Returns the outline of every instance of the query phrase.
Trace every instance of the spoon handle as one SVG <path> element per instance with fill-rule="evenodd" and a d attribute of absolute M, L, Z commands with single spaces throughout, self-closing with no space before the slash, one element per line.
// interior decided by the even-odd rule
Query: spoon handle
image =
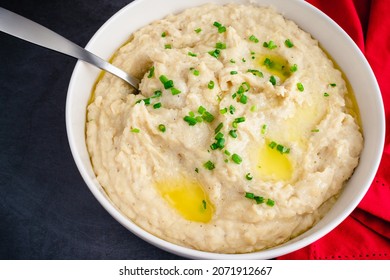
<path fill-rule="evenodd" d="M 125 72 L 97 56 L 74 43 L 47 28 L 39 24 L 12 12 L 0 7 L 0 31 L 29 42 L 70 56 L 84 61 L 96 66 L 101 69 L 105 70 L 124 80 L 137 89 L 140 81 L 134 77 L 132 77 Z"/>

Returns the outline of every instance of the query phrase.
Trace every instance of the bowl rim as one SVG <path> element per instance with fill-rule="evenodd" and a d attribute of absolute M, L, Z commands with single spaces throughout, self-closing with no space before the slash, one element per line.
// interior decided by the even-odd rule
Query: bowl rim
<path fill-rule="evenodd" d="M 96 184 L 100 185 L 87 169 L 79 152 L 77 146 L 77 140 L 73 127 L 74 121 L 71 109 L 74 96 L 77 92 L 75 89 L 76 85 L 76 81 L 85 66 L 84 62 L 78 61 L 75 67 L 70 80 L 66 101 L 66 127 L 70 149 L 77 167 L 84 181 L 94 196 L 109 214 L 127 229 L 137 236 L 151 244 L 166 251 L 183 257 L 195 259 L 267 259 L 274 258 L 295 251 L 308 245 L 324 236 L 346 219 L 362 199 L 368 190 L 379 166 L 384 146 L 385 132 L 385 121 L 384 108 L 382 99 L 376 101 L 376 105 L 381 122 L 377 124 L 379 130 L 378 135 L 379 137 L 376 156 L 372 160 L 372 167 L 364 182 L 365 188 L 363 188 L 343 212 L 342 212 L 320 229 L 314 232 L 310 229 L 301 235 L 292 239 L 287 242 L 265 250 L 248 253 L 238 254 L 230 254 L 206 252 L 188 248 L 171 243 L 153 235 L 140 227 L 122 214 L 99 189 Z M 327 15 L 315 7 L 305 1 L 299 0 L 291 1 L 293 4 L 298 6 L 298 8 L 307 10 L 326 21 L 328 25 L 343 38 L 353 52 L 355 52 L 359 61 L 365 66 L 365 70 L 369 73 L 373 88 L 377 95 L 381 96 L 380 90 L 374 74 L 367 60 L 361 51 L 347 33 Z M 87 44 L 86 49 L 93 50 L 93 47 L 105 31 L 116 20 L 141 3 L 147 2 L 150 0 L 137 0 L 128 4 L 118 11 L 103 24 L 93 36 Z M 251 2 L 261 2 L 262 5 L 273 2 L 273 0 L 259 0 Z M 208 2 L 237 2 L 241 3 L 244 1 L 220 1 L 216 0 Z"/>

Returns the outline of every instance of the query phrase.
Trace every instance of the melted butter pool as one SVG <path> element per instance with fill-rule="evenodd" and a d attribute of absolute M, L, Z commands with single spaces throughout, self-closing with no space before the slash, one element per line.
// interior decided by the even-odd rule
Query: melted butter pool
<path fill-rule="evenodd" d="M 162 196 L 168 203 L 172 207 L 177 210 L 182 217 L 190 221 L 207 223 L 212 219 L 213 211 L 213 206 L 199 182 L 185 178 L 178 178 L 176 179 L 169 179 L 162 181 L 156 183 L 156 187 Z"/>
<path fill-rule="evenodd" d="M 257 156 L 258 154 L 257 174 L 261 179 L 269 181 L 286 181 L 292 178 L 293 171 L 293 166 L 289 157 L 288 154 L 279 152 L 276 148 L 272 148 L 268 145 L 272 142 L 267 140 L 262 147 L 258 150 Z"/>
<path fill-rule="evenodd" d="M 286 79 L 290 77 L 292 73 L 290 70 L 290 65 L 287 60 L 283 57 L 279 55 L 271 54 L 267 54 L 265 55 L 260 55 L 258 58 L 257 62 L 262 69 L 273 75 L 278 77 L 280 81 L 280 83 L 283 83 Z"/>

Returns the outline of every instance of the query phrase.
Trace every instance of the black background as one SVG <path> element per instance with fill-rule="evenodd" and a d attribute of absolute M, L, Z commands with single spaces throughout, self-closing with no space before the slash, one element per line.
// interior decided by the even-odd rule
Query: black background
<path fill-rule="evenodd" d="M 68 85 L 76 60 L 61 54 L 28 43 L 0 32 L 0 259 L 178 259 L 179 257 L 156 248 L 140 239 L 124 228 L 107 213 L 93 196 L 79 174 L 71 154 L 67 139 L 65 124 L 65 103 Z M 119 10 L 132 1 L 118 0 L 70 0 L 66 1 L 52 0 L 0 0 L 0 6 L 33 20 L 51 29 L 83 47 L 103 23 Z"/>

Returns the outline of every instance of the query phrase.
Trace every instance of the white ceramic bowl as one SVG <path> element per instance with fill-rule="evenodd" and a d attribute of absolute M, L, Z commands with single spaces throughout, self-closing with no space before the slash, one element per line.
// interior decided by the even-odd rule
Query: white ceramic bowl
<path fill-rule="evenodd" d="M 263 251 L 245 254 L 221 254 L 204 252 L 186 248 L 167 242 L 148 233 L 136 225 L 117 210 L 115 206 L 111 204 L 96 178 L 92 168 L 85 141 L 86 108 L 91 91 L 100 71 L 84 62 L 78 62 L 74 70 L 69 86 L 66 107 L 66 122 L 69 141 L 72 153 L 77 166 L 83 178 L 93 194 L 106 210 L 121 224 L 135 234 L 150 243 L 162 249 L 184 257 L 198 259 L 270 259 L 297 250 L 317 240 L 332 230 L 346 218 L 356 207 L 367 191 L 374 177 L 380 161 L 384 143 L 385 127 L 384 110 L 380 91 L 373 73 L 365 58 L 353 41 L 336 23 L 323 13 L 306 2 L 297 0 L 258 0 L 250 2 L 256 2 L 261 5 L 271 5 L 288 18 L 294 21 L 303 29 L 313 35 L 338 64 L 346 75 L 352 85 L 360 110 L 365 142 L 359 165 L 352 176 L 334 207 L 330 211 L 321 221 L 308 231 L 284 244 Z M 86 48 L 107 60 L 128 38 L 131 33 L 155 20 L 160 19 L 171 13 L 177 13 L 187 8 L 211 2 L 222 4 L 231 3 L 250 3 L 245 0 L 194 0 L 190 1 L 168 0 L 138 0 L 131 3 L 119 11 L 100 28 L 89 42 Z"/>

